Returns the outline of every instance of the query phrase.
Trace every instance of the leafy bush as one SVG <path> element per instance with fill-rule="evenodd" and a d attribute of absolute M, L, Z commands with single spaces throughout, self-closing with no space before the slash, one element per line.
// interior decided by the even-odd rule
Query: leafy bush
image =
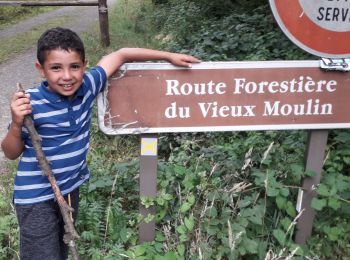
<path fill-rule="evenodd" d="M 5 260 L 10 259 L 10 256 L 17 257 L 18 259 L 18 249 L 19 243 L 18 239 L 19 231 L 17 220 L 15 213 L 14 206 L 12 203 L 12 189 L 7 188 L 13 186 L 13 175 L 9 173 L 14 171 L 14 165 L 9 165 L 9 171 L 5 173 L 0 174 L 0 230 L 0 260 Z"/>
<path fill-rule="evenodd" d="M 304 132 L 289 133 L 281 132 L 214 133 L 180 135 L 170 142 L 168 136 L 163 136 L 161 140 L 166 144 L 171 143 L 169 158 L 160 163 L 159 194 L 167 193 L 176 195 L 167 206 L 167 213 L 162 213 L 162 205 L 158 205 L 164 243 L 179 256 L 187 259 L 214 259 L 235 259 L 243 256 L 248 257 L 258 256 L 262 260 L 269 249 L 280 251 L 283 256 L 289 256 L 297 247 L 292 240 L 294 225 L 293 220 L 296 216 L 293 200 L 297 192 L 296 188 L 304 174 L 301 165 L 303 152 Z M 302 254 L 303 250 L 299 249 L 297 254 Z"/>
<path fill-rule="evenodd" d="M 350 151 L 350 147 L 349 142 L 350 134 L 348 130 L 337 130 L 330 133 L 328 144 L 327 159 L 326 157 L 321 183 L 317 188 L 318 197 L 312 201 L 312 205 L 317 211 L 316 220 L 314 226 L 314 232 L 309 241 L 312 250 L 318 253 L 325 258 L 331 258 L 335 256 L 350 256 L 350 248 L 349 244 L 350 238 L 350 228 L 349 224 L 350 214 L 350 175 L 349 171 L 350 163 L 349 159 Z"/>
<path fill-rule="evenodd" d="M 278 27 L 267 4 L 261 4 L 253 9 L 247 9 L 240 6 L 230 9 L 230 13 L 220 17 L 212 16 L 208 17 L 203 14 L 203 6 L 196 5 L 196 3 L 191 1 L 182 1 L 184 4 L 179 3 L 174 6 L 168 7 L 162 11 L 158 9 L 158 13 L 165 15 L 156 15 L 156 22 L 163 25 L 160 29 L 162 33 L 160 37 L 163 43 L 163 47 L 176 52 L 182 52 L 191 54 L 201 58 L 206 61 L 227 60 L 272 60 L 295 59 L 309 59 L 314 56 L 301 51 L 287 39 Z"/>

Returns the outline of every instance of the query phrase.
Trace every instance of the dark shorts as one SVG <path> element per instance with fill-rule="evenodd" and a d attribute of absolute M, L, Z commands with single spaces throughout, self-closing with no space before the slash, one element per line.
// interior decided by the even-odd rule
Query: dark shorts
<path fill-rule="evenodd" d="M 41 259 L 50 260 L 60 260 L 67 259 L 68 255 L 68 248 L 63 241 L 64 229 L 64 223 L 57 201 L 51 200 L 35 204 L 27 205 L 16 205 L 16 213 L 20 230 L 20 260 L 34 260 Z M 70 193 L 71 201 L 71 205 L 74 209 L 73 218 L 75 220 L 77 215 L 79 202 L 79 188 Z M 66 195 L 65 197 L 66 201 L 68 200 Z"/>

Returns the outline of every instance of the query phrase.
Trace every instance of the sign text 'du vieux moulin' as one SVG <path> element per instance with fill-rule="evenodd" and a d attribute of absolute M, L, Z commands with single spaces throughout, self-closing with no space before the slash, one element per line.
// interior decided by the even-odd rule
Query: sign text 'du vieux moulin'
<path fill-rule="evenodd" d="M 349 84 L 350 80 L 346 72 L 328 72 L 320 69 L 318 61 L 271 61 L 259 62 L 220 62 L 216 63 L 206 62 L 194 65 L 192 69 L 184 69 L 161 63 L 126 64 L 122 69 L 123 74 L 117 78 L 111 79 L 108 91 L 98 97 L 99 109 L 99 123 L 102 130 L 108 134 L 128 134 L 144 132 L 150 133 L 171 132 L 218 131 L 249 130 L 298 129 L 315 129 L 348 128 L 350 124 L 350 114 L 348 108 L 350 97 Z"/>

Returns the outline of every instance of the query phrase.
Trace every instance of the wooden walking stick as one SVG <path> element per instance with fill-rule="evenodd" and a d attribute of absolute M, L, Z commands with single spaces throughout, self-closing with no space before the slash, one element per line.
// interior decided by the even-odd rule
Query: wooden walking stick
<path fill-rule="evenodd" d="M 71 253 L 74 260 L 79 260 L 78 252 L 76 246 L 75 240 L 80 238 L 78 234 L 75 229 L 73 222 L 69 214 L 75 210 L 67 204 L 63 196 L 54 176 L 51 168 L 42 149 L 41 143 L 41 139 L 36 130 L 32 119 L 30 115 L 26 115 L 24 119 L 24 126 L 28 129 L 29 135 L 32 141 L 36 156 L 37 159 L 43 174 L 47 177 L 50 183 L 57 201 L 65 224 L 64 229 L 65 227 L 64 241 L 69 247 Z M 25 92 L 21 84 L 17 82 L 18 91 Z"/>

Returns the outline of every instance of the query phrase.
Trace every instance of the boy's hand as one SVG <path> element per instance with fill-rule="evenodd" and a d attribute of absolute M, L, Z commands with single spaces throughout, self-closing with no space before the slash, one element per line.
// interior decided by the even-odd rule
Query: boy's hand
<path fill-rule="evenodd" d="M 16 92 L 13 96 L 12 98 L 11 105 L 12 123 L 19 127 L 22 126 L 23 122 L 25 116 L 31 114 L 32 112 L 32 108 L 30 103 L 29 94 L 26 94 L 22 92 Z"/>
<path fill-rule="evenodd" d="M 185 67 L 192 67 L 192 63 L 199 63 L 202 61 L 190 55 L 183 54 L 177 53 L 171 53 L 169 59 L 169 60 L 173 65 Z"/>

